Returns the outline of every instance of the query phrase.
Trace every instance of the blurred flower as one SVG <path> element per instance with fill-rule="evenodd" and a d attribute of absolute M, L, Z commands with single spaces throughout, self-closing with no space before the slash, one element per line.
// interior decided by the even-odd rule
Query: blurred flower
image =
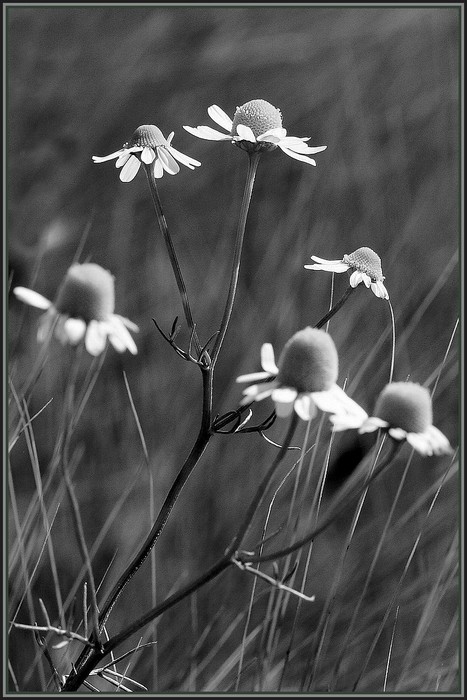
<path fill-rule="evenodd" d="M 372 432 L 380 428 L 386 431 L 395 440 L 401 441 L 406 440 L 416 451 L 425 456 L 445 454 L 451 453 L 452 449 L 446 436 L 432 424 L 432 404 L 430 395 L 427 389 L 418 384 L 410 382 L 394 382 L 387 385 L 380 394 L 377 400 L 373 418 L 366 415 L 362 419 L 352 416 L 330 416 L 335 431 L 340 431 L 352 428 L 358 428 L 360 433 Z"/>
<path fill-rule="evenodd" d="M 316 415 L 316 407 L 325 412 L 352 416 L 354 420 L 363 420 L 366 414 L 336 383 L 338 372 L 338 355 L 332 338 L 324 331 L 308 327 L 293 335 L 286 344 L 276 367 L 272 345 L 266 342 L 261 348 L 261 364 L 264 371 L 238 377 L 237 382 L 265 381 L 276 378 L 268 384 L 255 384 L 244 389 L 241 406 L 253 401 L 259 401 L 270 396 L 275 404 L 277 415 L 283 417 L 290 415 L 293 409 L 304 420 L 309 420 Z"/>
<path fill-rule="evenodd" d="M 242 106 L 237 108 L 233 120 L 218 106 L 213 105 L 208 108 L 208 114 L 216 123 L 229 133 L 225 134 L 208 126 L 184 127 L 188 132 L 200 138 L 211 140 L 228 140 L 249 152 L 274 150 L 277 146 L 289 156 L 316 166 L 316 161 L 308 156 L 323 151 L 328 147 L 327 146 L 311 147 L 304 144 L 309 138 L 288 137 L 286 129 L 282 127 L 282 116 L 280 111 L 265 100 L 257 99 L 248 102 Z"/>
<path fill-rule="evenodd" d="M 99 163 L 113 159 L 117 159 L 115 164 L 117 168 L 122 168 L 119 179 L 124 182 L 130 182 L 136 176 L 142 162 L 146 164 L 154 163 L 153 170 L 155 178 L 161 178 L 165 171 L 172 175 L 178 174 L 180 168 L 177 161 L 191 169 L 201 165 L 201 163 L 175 149 L 171 144 L 175 132 L 172 132 L 166 140 L 159 128 L 153 125 L 142 125 L 136 129 L 132 137 L 119 151 L 103 157 L 91 156 L 94 162 Z"/>
<path fill-rule="evenodd" d="M 114 313 L 114 277 L 107 271 L 95 263 L 74 264 L 69 268 L 53 303 L 33 290 L 17 286 L 13 291 L 17 298 L 27 304 L 47 311 L 40 319 L 37 340 L 42 343 L 47 337 L 53 327 L 57 338 L 64 344 L 77 345 L 84 337 L 85 347 L 90 354 L 96 356 L 104 351 L 107 339 L 119 353 L 128 350 L 133 354 L 137 354 L 137 348 L 127 328 L 137 333 L 138 327 L 129 320 Z"/>
<path fill-rule="evenodd" d="M 328 260 L 315 256 L 311 256 L 311 259 L 315 260 L 318 264 L 304 265 L 306 269 L 320 270 L 339 273 L 351 270 L 350 281 L 350 286 L 355 287 L 362 282 L 379 298 L 389 299 L 388 293 L 383 283 L 384 277 L 382 273 L 381 260 L 379 256 L 371 249 L 367 247 L 362 247 L 348 255 L 344 255 L 343 260 Z"/>

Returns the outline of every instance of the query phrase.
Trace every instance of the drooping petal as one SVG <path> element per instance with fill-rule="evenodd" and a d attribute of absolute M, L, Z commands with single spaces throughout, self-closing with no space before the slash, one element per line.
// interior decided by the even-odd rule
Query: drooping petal
<path fill-rule="evenodd" d="M 242 124 L 237 124 L 237 133 L 241 140 L 250 141 L 248 142 L 256 143 L 256 138 L 251 128 L 247 126 Z"/>
<path fill-rule="evenodd" d="M 389 299 L 389 295 L 386 288 L 382 282 L 381 281 L 371 282 L 371 288 L 373 292 L 378 298 Z"/>
<path fill-rule="evenodd" d="M 141 158 L 142 162 L 148 164 L 152 163 L 156 156 L 154 149 L 146 146 L 143 150 L 141 154 Z"/>
<path fill-rule="evenodd" d="M 350 429 L 357 429 L 361 428 L 362 423 L 360 419 L 353 415 L 349 414 L 332 414 L 334 415 L 329 415 L 329 419 L 333 426 L 333 431 L 338 432 Z"/>
<path fill-rule="evenodd" d="M 285 154 L 297 160 L 311 164 L 311 165 L 316 166 L 316 161 L 313 159 L 307 156 L 296 153 L 289 149 L 281 145 L 280 141 L 277 145 L 278 145 Z"/>
<path fill-rule="evenodd" d="M 312 254 L 311 259 L 319 263 L 327 264 L 328 265 L 345 264 L 347 269 L 348 269 L 349 265 L 345 263 L 344 264 L 342 259 L 333 260 L 329 260 L 318 257 L 318 256 L 313 255 Z"/>
<path fill-rule="evenodd" d="M 350 286 L 354 288 L 363 281 L 364 275 L 361 271 L 357 270 L 351 274 L 350 279 Z"/>
<path fill-rule="evenodd" d="M 163 175 L 164 170 L 161 162 L 158 156 L 155 161 L 153 171 L 154 173 L 154 177 L 157 179 L 161 178 Z"/>
<path fill-rule="evenodd" d="M 136 355 L 138 351 L 134 341 L 121 317 L 117 315 L 111 315 L 108 320 L 109 330 L 109 340 L 117 350 L 121 352 L 127 348 L 132 354 Z M 118 350 L 117 345 L 118 343 L 123 343 L 123 350 Z M 117 338 L 117 344 L 114 341 Z M 138 330 L 137 326 L 135 330 Z"/>
<path fill-rule="evenodd" d="M 139 332 L 139 328 L 135 323 L 124 317 L 114 313 L 114 317 L 118 318 L 128 329 L 133 331 L 134 332 Z"/>
<path fill-rule="evenodd" d="M 439 429 L 432 425 L 427 428 L 425 432 L 429 440 L 435 454 L 439 455 L 442 454 L 452 454 L 453 450 L 447 438 Z"/>
<path fill-rule="evenodd" d="M 359 433 L 363 433 L 372 432 L 381 428 L 388 428 L 389 424 L 385 421 L 377 417 L 369 417 L 362 425 L 359 429 Z"/>
<path fill-rule="evenodd" d="M 183 128 L 187 131 L 193 135 L 203 139 L 210 140 L 231 140 L 232 136 L 229 134 L 223 134 L 207 126 L 202 126 L 194 127 L 184 126 Z"/>
<path fill-rule="evenodd" d="M 131 155 L 132 154 L 126 151 L 122 153 L 122 155 L 116 160 L 115 165 L 115 167 L 118 168 L 122 167 L 127 161 L 130 157 Z"/>
<path fill-rule="evenodd" d="M 195 169 L 195 166 L 200 166 L 201 164 L 199 161 L 187 155 L 182 153 L 176 149 L 171 146 L 168 146 L 167 149 L 171 154 L 175 158 L 180 162 L 186 166 L 191 169 Z"/>
<path fill-rule="evenodd" d="M 278 375 L 279 370 L 275 362 L 274 351 L 271 343 L 264 343 L 261 348 L 261 365 L 263 369 L 267 372 L 272 375 Z"/>
<path fill-rule="evenodd" d="M 212 120 L 225 129 L 230 133 L 233 124 L 232 120 L 221 108 L 216 105 L 213 105 L 208 108 L 208 113 Z"/>
<path fill-rule="evenodd" d="M 406 440 L 408 435 L 407 431 L 406 431 L 399 427 L 389 427 L 388 432 L 389 435 L 394 439 L 399 441 Z"/>
<path fill-rule="evenodd" d="M 365 421 L 368 416 L 364 410 L 338 386 L 335 383 L 329 390 L 325 391 L 311 393 L 312 398 L 320 410 L 334 414 L 344 414 L 353 416 L 360 425 Z"/>
<path fill-rule="evenodd" d="M 348 265 L 340 261 L 332 264 L 326 264 L 320 263 L 309 265 L 304 265 L 304 268 L 309 269 L 325 271 L 330 272 L 340 273 L 344 272 L 348 270 Z"/>
<path fill-rule="evenodd" d="M 236 378 L 236 383 L 254 382 L 266 379 L 272 376 L 269 372 L 257 372 L 249 374 L 243 375 Z"/>
<path fill-rule="evenodd" d="M 276 412 L 279 417 L 286 417 L 292 412 L 295 400 L 297 397 L 298 393 L 296 389 L 289 387 L 278 387 L 272 391 L 271 397 L 275 404 Z"/>
<path fill-rule="evenodd" d="M 132 154 L 128 160 L 122 168 L 119 177 L 122 182 L 128 182 L 132 181 L 138 172 L 141 164 L 141 160 L 133 155 Z"/>
<path fill-rule="evenodd" d="M 106 323 L 93 320 L 88 325 L 85 337 L 85 346 L 90 355 L 96 356 L 102 353 L 105 349 L 108 332 Z"/>
<path fill-rule="evenodd" d="M 299 417 L 303 420 L 308 421 L 312 419 L 316 415 L 317 411 L 316 406 L 312 400 L 309 394 L 302 394 L 297 397 L 294 404 L 294 408 Z"/>
<path fill-rule="evenodd" d="M 118 158 L 123 154 L 127 152 L 127 150 L 125 149 L 119 149 L 118 151 L 111 154 L 107 156 L 101 157 L 96 156 L 92 156 L 92 159 L 94 163 L 99 163 L 114 159 L 114 158 Z"/>
<path fill-rule="evenodd" d="M 66 319 L 63 325 L 63 331 L 66 336 L 68 341 L 71 345 L 75 345 L 79 343 L 83 338 L 85 334 L 86 330 L 86 324 L 83 319 L 75 318 L 69 318 Z"/>
<path fill-rule="evenodd" d="M 176 174 L 181 170 L 178 164 L 171 154 L 163 147 L 158 147 L 157 149 L 159 160 L 160 160 L 165 171 L 172 175 Z"/>
<path fill-rule="evenodd" d="M 14 288 L 13 291 L 14 295 L 22 302 L 32 306 L 43 310 L 47 310 L 52 306 L 52 302 L 40 294 L 30 289 L 23 287 L 19 286 Z"/>
<path fill-rule="evenodd" d="M 257 137 L 257 141 L 264 141 L 277 144 L 278 142 L 286 137 L 287 131 L 282 127 L 275 127 L 277 128 L 270 129 Z"/>

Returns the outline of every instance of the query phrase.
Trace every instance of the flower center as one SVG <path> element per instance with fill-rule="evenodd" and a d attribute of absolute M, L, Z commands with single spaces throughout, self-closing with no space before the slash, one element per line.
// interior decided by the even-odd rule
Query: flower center
<path fill-rule="evenodd" d="M 412 382 L 396 382 L 387 385 L 380 394 L 375 407 L 375 415 L 389 423 L 390 427 L 399 427 L 407 432 L 422 433 L 432 424 L 432 406 L 430 394 L 426 388 Z"/>
<path fill-rule="evenodd" d="M 95 263 L 73 264 L 68 270 L 64 280 L 58 292 L 54 305 L 58 312 L 76 318 L 82 318 L 87 324 L 92 320 L 102 321 L 114 312 L 114 278 L 109 272 Z"/>
<path fill-rule="evenodd" d="M 153 125 L 142 125 L 137 128 L 128 142 L 124 144 L 123 148 L 128 148 L 133 146 L 154 147 L 165 145 L 166 141 L 160 129 Z"/>
<path fill-rule="evenodd" d="M 299 392 L 313 392 L 329 390 L 336 381 L 338 374 L 338 357 L 336 348 L 332 339 L 327 333 L 321 330 L 308 327 L 294 334 L 285 345 L 278 362 L 279 370 L 277 381 L 283 386 L 293 387 Z"/>
<path fill-rule="evenodd" d="M 382 273 L 381 259 L 373 250 L 367 247 L 361 247 L 352 253 L 343 257 L 343 261 L 356 269 L 367 274 L 373 281 L 383 281 L 384 277 Z"/>
<path fill-rule="evenodd" d="M 233 123 L 231 132 L 232 136 L 237 136 L 237 126 L 240 125 L 248 126 L 256 137 L 260 136 L 270 129 L 282 127 L 282 116 L 280 111 L 265 100 L 257 99 L 248 102 L 237 108 L 233 119 Z"/>

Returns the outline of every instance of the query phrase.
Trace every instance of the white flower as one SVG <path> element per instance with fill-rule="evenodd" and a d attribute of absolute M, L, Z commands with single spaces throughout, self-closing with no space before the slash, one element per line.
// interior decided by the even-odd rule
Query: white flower
<path fill-rule="evenodd" d="M 352 269 L 350 279 L 350 285 L 354 287 L 363 282 L 368 289 L 369 287 L 378 298 L 389 299 L 387 290 L 383 283 L 384 277 L 382 273 L 381 260 L 375 252 L 367 247 L 362 247 L 348 255 L 344 255 L 343 259 L 339 260 L 328 260 L 315 256 L 311 256 L 311 259 L 316 261 L 317 264 L 307 265 L 303 266 L 307 269 L 319 270 L 338 273 L 345 272 Z"/>
<path fill-rule="evenodd" d="M 432 406 L 430 394 L 426 388 L 411 382 L 394 382 L 387 385 L 378 397 L 373 418 L 365 414 L 361 419 L 344 416 L 330 416 L 334 431 L 340 431 L 357 427 L 360 433 L 371 432 L 380 429 L 385 430 L 395 440 L 400 441 L 405 440 L 418 452 L 424 456 L 450 454 L 452 449 L 446 436 L 432 424 Z"/>
<path fill-rule="evenodd" d="M 277 415 L 282 418 L 290 415 L 293 409 L 304 420 L 309 420 L 315 416 L 317 408 L 325 412 L 352 417 L 360 420 L 365 413 L 336 383 L 338 368 L 337 351 L 331 337 L 324 331 L 308 327 L 291 337 L 283 349 L 277 366 L 275 362 L 272 344 L 266 343 L 261 348 L 261 364 L 264 371 L 238 377 L 236 382 L 263 382 L 273 379 L 267 383 L 255 384 L 244 389 L 241 405 L 260 400 L 270 396 L 274 402 Z"/>
<path fill-rule="evenodd" d="M 131 139 L 119 150 L 105 157 L 92 156 L 92 160 L 96 163 L 100 163 L 113 159 L 117 159 L 115 164 L 117 168 L 122 168 L 119 176 L 121 181 L 130 182 L 136 175 L 142 162 L 146 164 L 154 163 L 153 170 L 155 178 L 161 178 L 165 172 L 174 175 L 178 173 L 180 169 L 177 161 L 191 169 L 201 165 L 200 162 L 180 152 L 171 145 L 174 134 L 173 131 L 166 140 L 159 128 L 153 125 L 142 125 L 136 129 Z"/>
<path fill-rule="evenodd" d="M 278 147 L 289 156 L 296 159 L 316 166 L 316 161 L 308 156 L 325 150 L 327 146 L 311 147 L 305 143 L 310 137 L 290 137 L 282 126 L 282 116 L 280 111 L 265 100 L 255 99 L 237 108 L 233 121 L 218 105 L 213 105 L 208 108 L 208 113 L 212 120 L 229 133 L 225 134 L 208 126 L 201 126 L 195 127 L 183 126 L 188 132 L 200 138 L 210 140 L 223 140 L 230 141 L 250 152 L 262 150 L 267 151 Z"/>
<path fill-rule="evenodd" d="M 17 298 L 27 304 L 46 311 L 40 318 L 37 338 L 40 343 L 48 337 L 53 327 L 55 336 L 64 344 L 77 345 L 83 338 L 87 351 L 95 357 L 104 351 L 107 339 L 119 353 L 128 350 L 133 354 L 137 354 L 137 348 L 128 330 L 138 332 L 138 327 L 129 320 L 114 313 L 114 278 L 108 271 L 93 262 L 83 264 L 74 264 L 69 268 L 53 303 L 33 290 L 17 286 L 13 291 Z"/>

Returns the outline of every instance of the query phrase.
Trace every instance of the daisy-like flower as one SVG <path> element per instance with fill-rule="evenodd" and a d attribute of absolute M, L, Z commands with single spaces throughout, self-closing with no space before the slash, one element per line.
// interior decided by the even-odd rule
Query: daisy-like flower
<path fill-rule="evenodd" d="M 74 264 L 69 268 L 53 302 L 34 291 L 23 287 L 16 287 L 13 291 L 16 297 L 23 302 L 47 312 L 40 317 L 37 339 L 41 343 L 48 337 L 53 326 L 55 336 L 64 344 L 77 345 L 83 338 L 87 351 L 94 356 L 101 354 L 105 348 L 107 339 L 119 353 L 128 350 L 133 354 L 137 354 L 137 348 L 128 330 L 136 332 L 140 329 L 129 320 L 114 313 L 115 294 L 114 289 L 114 277 L 106 270 L 94 263 Z"/>
<path fill-rule="evenodd" d="M 382 281 L 386 278 L 382 275 L 381 258 L 371 249 L 367 247 L 362 247 L 348 255 L 344 255 L 343 259 L 339 260 L 328 260 L 315 256 L 311 256 L 312 260 L 316 261 L 316 264 L 308 265 L 303 266 L 307 269 L 319 270 L 338 273 L 351 271 L 350 280 L 350 285 L 354 287 L 363 282 L 368 289 L 369 287 L 378 298 L 389 299 L 388 291 Z"/>
<path fill-rule="evenodd" d="M 280 110 L 274 107 L 267 101 L 260 99 L 255 99 L 244 104 L 236 109 L 233 120 L 217 105 L 213 105 L 208 108 L 208 113 L 214 122 L 226 130 L 227 135 L 208 126 L 201 126 L 195 127 L 183 126 L 188 132 L 202 139 L 221 141 L 226 140 L 249 152 L 274 150 L 277 146 L 289 156 L 296 159 L 316 166 L 316 161 L 309 156 L 325 150 L 328 146 L 310 147 L 305 143 L 311 137 L 290 137 L 282 126 L 282 116 Z"/>
<path fill-rule="evenodd" d="M 119 150 L 107 156 L 102 157 L 92 156 L 92 160 L 96 163 L 104 162 L 109 160 L 116 159 L 116 167 L 121 169 L 119 179 L 124 182 L 130 182 L 138 173 L 141 163 L 152 164 L 155 178 L 161 178 L 165 172 L 174 175 L 178 173 L 180 169 L 177 161 L 191 169 L 201 165 L 200 162 L 180 152 L 171 145 L 174 134 L 173 131 L 166 140 L 159 128 L 153 125 L 142 125 L 136 129 L 130 140 Z"/>
<path fill-rule="evenodd" d="M 418 452 L 424 456 L 447 454 L 453 453 L 447 437 L 437 428 L 433 424 L 431 397 L 428 390 L 417 383 L 407 382 L 394 382 L 387 385 L 380 394 L 377 400 L 374 412 L 374 416 L 370 417 L 366 414 L 361 418 L 350 416 L 330 416 L 334 431 L 340 431 L 357 427 L 360 433 L 371 432 L 380 429 L 384 430 L 395 440 L 400 441 L 405 440 Z"/>
<path fill-rule="evenodd" d="M 336 347 L 330 335 L 319 329 L 308 327 L 293 335 L 286 344 L 276 366 L 272 344 L 266 343 L 261 348 L 261 364 L 264 371 L 238 377 L 236 382 L 262 382 L 273 379 L 266 384 L 254 384 L 245 389 L 241 405 L 260 400 L 270 396 L 274 402 L 277 415 L 284 418 L 294 411 L 304 420 L 309 420 L 315 416 L 318 408 L 325 412 L 352 417 L 354 421 L 363 419 L 367 415 L 336 383 L 338 372 L 338 357 Z"/>

